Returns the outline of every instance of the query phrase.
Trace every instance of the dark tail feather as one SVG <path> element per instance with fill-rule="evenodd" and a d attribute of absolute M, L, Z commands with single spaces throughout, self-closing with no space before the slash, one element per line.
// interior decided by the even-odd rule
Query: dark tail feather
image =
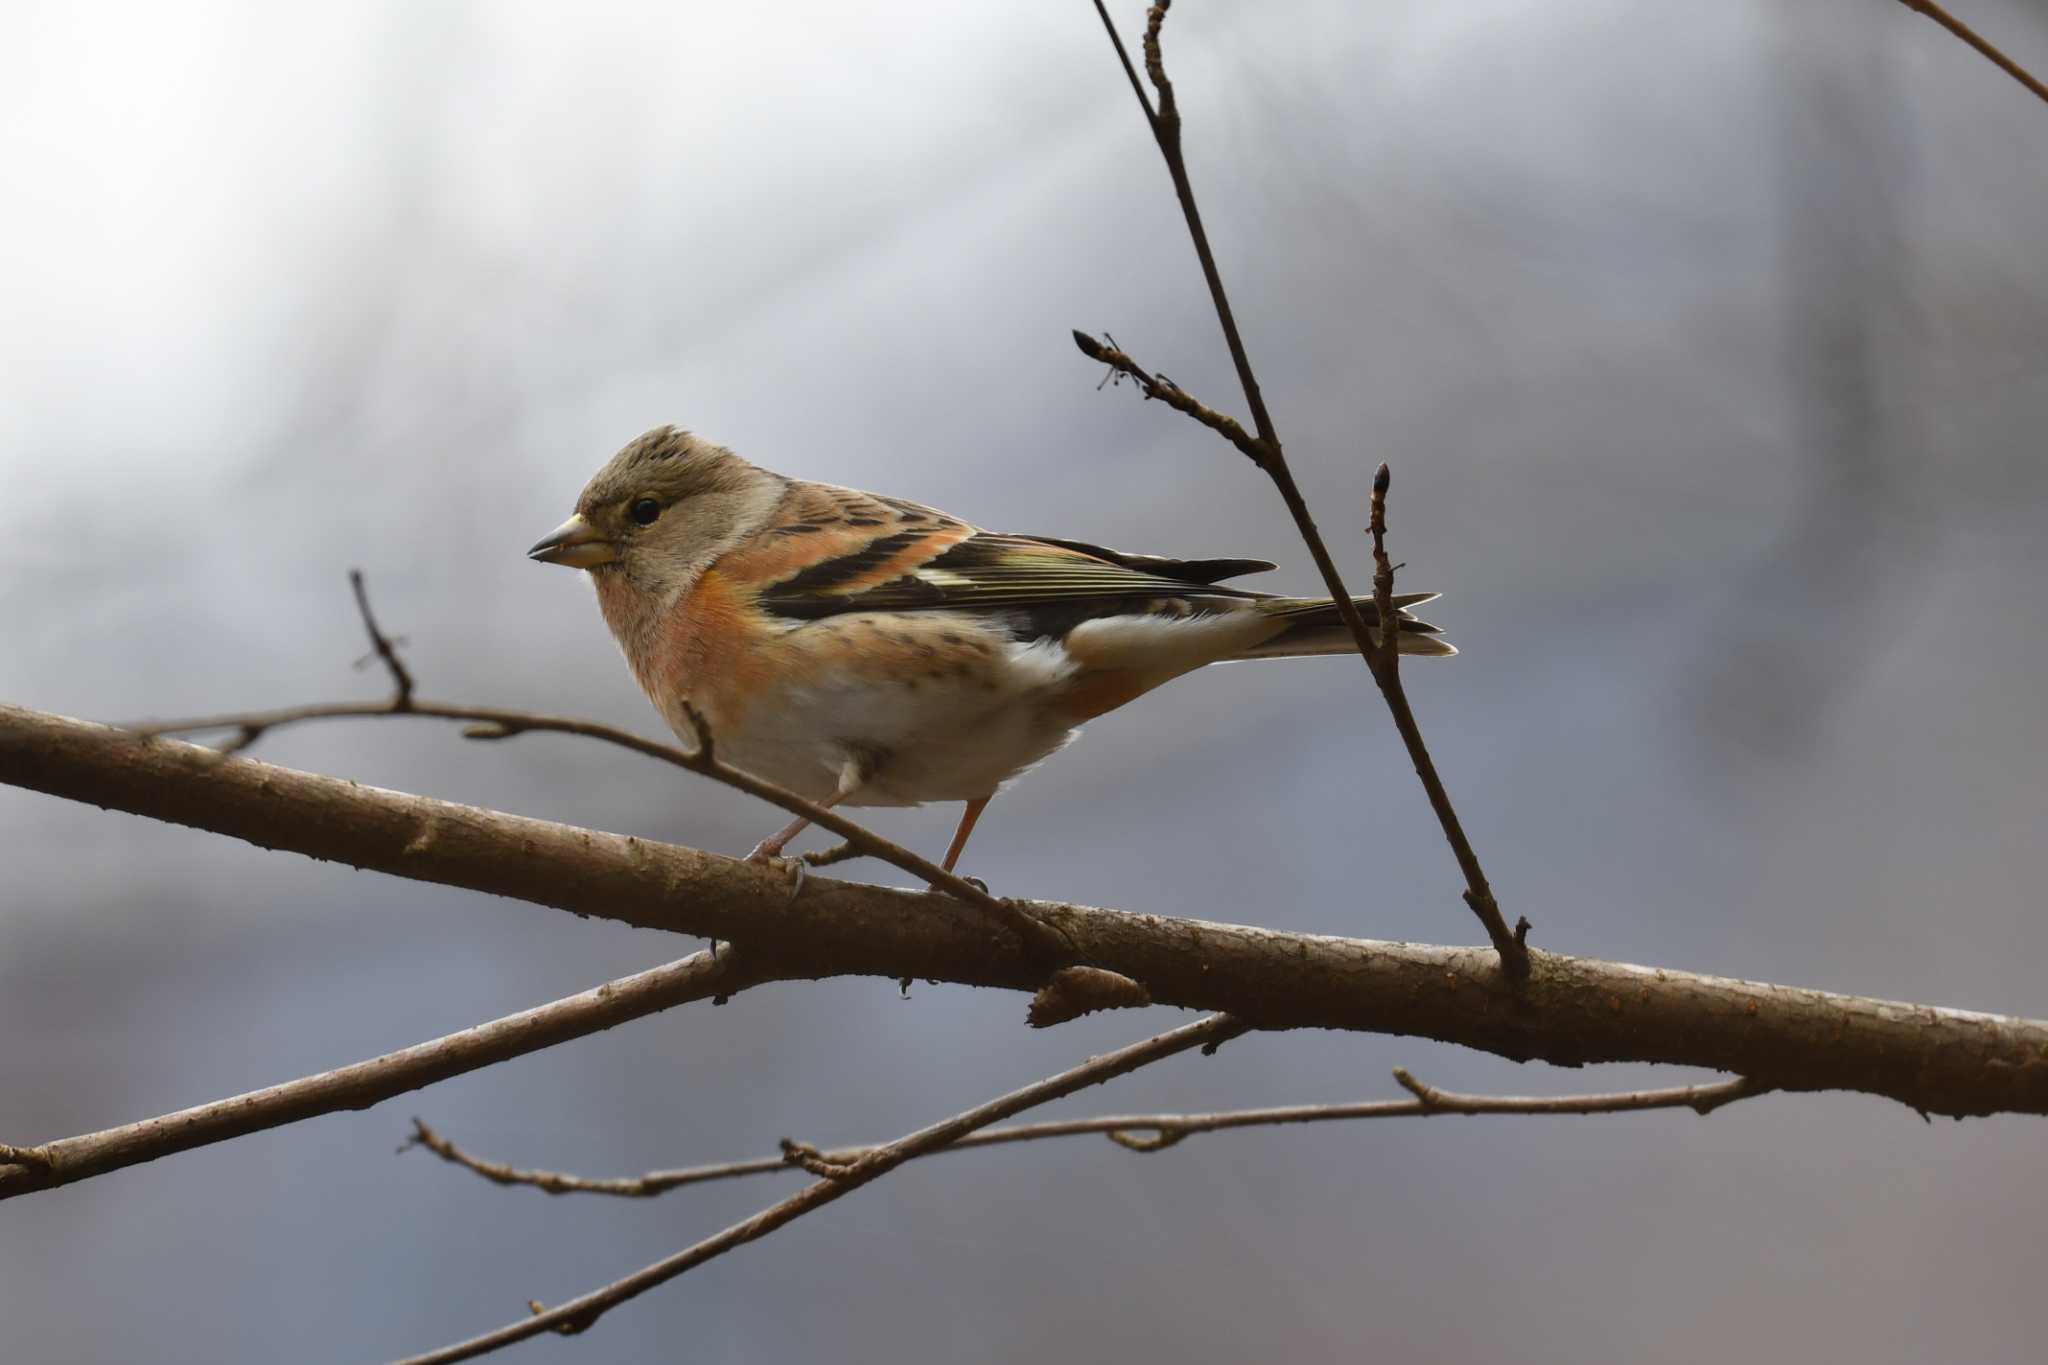
<path fill-rule="evenodd" d="M 1233 657 L 1240 659 L 1296 657 L 1355 652 L 1356 644 L 1333 599 L 1273 598 L 1260 601 L 1259 610 L 1284 622 L 1281 630 L 1265 642 Z M 1459 651 L 1442 638 L 1440 628 L 1413 616 L 1406 608 L 1436 599 L 1439 593 L 1399 594 L 1392 598 L 1398 627 L 1398 649 L 1402 655 L 1448 657 Z M 1352 600 L 1372 631 L 1375 642 L 1379 640 L 1377 605 L 1371 597 L 1356 597 Z"/>

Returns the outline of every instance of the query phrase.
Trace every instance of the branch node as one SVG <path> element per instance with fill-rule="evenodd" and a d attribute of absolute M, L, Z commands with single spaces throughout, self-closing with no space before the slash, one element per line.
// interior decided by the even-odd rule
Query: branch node
<path fill-rule="evenodd" d="M 1753 1077 L 1743 1076 L 1736 1079 L 1735 1084 L 1709 1088 L 1692 1101 L 1689 1106 L 1700 1116 L 1707 1116 L 1717 1109 L 1744 1099 L 1768 1093 L 1775 1087 L 1755 1081 Z M 1927 1117 L 1923 1111 L 1923 1119 Z"/>
<path fill-rule="evenodd" d="M 579 1334 L 589 1329 L 595 1322 L 598 1314 L 593 1312 L 573 1316 L 553 1325 L 551 1330 L 560 1335 L 571 1336 Z M 539 1299 L 528 1299 L 527 1304 L 530 1315 L 537 1317 L 547 1312 L 546 1306 Z"/>
<path fill-rule="evenodd" d="M 261 737 L 268 727 L 254 724 L 244 724 L 239 726 L 236 735 L 218 746 L 216 752 L 225 757 L 238 753 L 250 747 Z"/>
<path fill-rule="evenodd" d="M 1413 1095 L 1424 1107 L 1426 1111 L 1435 1111 L 1443 1107 L 1443 1097 L 1441 1092 L 1422 1082 L 1405 1068 L 1395 1067 L 1392 1073 L 1396 1082 Z"/>
<path fill-rule="evenodd" d="M 1134 1131 L 1122 1129 L 1111 1129 L 1104 1134 L 1112 1143 L 1131 1151 L 1142 1153 L 1150 1153 L 1160 1151 L 1176 1145 L 1188 1136 L 1188 1129 L 1161 1125 L 1149 1136 L 1144 1136 Z"/>
<path fill-rule="evenodd" d="M 1026 1017 L 1032 1028 L 1045 1028 L 1103 1010 L 1149 1006 L 1153 1001 L 1150 992 L 1138 981 L 1116 972 L 1084 966 L 1068 966 L 1057 971 L 1033 997 Z"/>
<path fill-rule="evenodd" d="M 811 1144 L 785 1138 L 778 1143 L 785 1163 L 802 1169 L 811 1174 L 828 1179 L 844 1179 L 853 1174 L 859 1164 L 859 1160 L 836 1160 Z"/>

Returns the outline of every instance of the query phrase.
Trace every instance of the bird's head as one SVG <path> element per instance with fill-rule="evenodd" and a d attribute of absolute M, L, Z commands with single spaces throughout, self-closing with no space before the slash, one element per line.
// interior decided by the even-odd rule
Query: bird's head
<path fill-rule="evenodd" d="M 623 448 L 592 477 L 579 496 L 573 516 L 527 552 L 534 561 L 590 570 L 600 581 L 616 574 L 650 595 L 687 586 L 711 561 L 759 527 L 781 496 L 785 480 L 740 459 L 729 451 L 672 425 L 649 431 Z"/>

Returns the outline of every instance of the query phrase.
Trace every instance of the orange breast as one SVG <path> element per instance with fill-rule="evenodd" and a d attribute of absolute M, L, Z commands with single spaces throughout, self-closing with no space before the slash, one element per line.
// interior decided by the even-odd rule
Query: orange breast
<path fill-rule="evenodd" d="M 758 696 L 769 683 L 773 672 L 762 629 L 753 624 L 742 595 L 731 581 L 714 569 L 707 571 L 652 633 L 649 659 L 633 661 L 644 687 L 661 703 L 685 696 L 698 707 L 715 732 L 733 730 L 740 724 L 749 699 Z"/>

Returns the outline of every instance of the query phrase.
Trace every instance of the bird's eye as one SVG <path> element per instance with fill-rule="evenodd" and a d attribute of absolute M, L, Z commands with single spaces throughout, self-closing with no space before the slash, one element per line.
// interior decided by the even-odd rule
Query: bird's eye
<path fill-rule="evenodd" d="M 661 505 L 655 498 L 646 497 L 633 501 L 628 510 L 629 517 L 636 523 L 643 526 L 651 524 L 659 517 L 662 509 Z"/>

